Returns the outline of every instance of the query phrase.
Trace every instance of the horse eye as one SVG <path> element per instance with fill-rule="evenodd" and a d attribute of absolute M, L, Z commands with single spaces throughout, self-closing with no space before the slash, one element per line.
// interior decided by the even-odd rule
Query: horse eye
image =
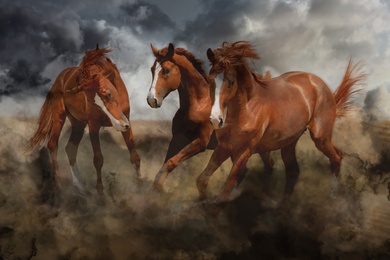
<path fill-rule="evenodd" d="M 162 74 L 164 75 L 169 74 L 170 70 L 171 69 L 165 68 L 162 69 Z"/>
<path fill-rule="evenodd" d="M 229 82 L 229 88 L 232 88 L 233 87 L 235 82 L 232 80 L 230 81 Z"/>
<path fill-rule="evenodd" d="M 111 100 L 112 96 L 111 92 L 110 94 L 109 92 L 107 95 L 107 100 Z"/>

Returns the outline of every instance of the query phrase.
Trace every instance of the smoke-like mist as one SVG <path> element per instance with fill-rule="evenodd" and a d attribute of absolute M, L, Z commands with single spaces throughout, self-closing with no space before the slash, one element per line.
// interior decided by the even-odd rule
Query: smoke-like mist
<path fill-rule="evenodd" d="M 351 117 L 337 122 L 334 135 L 335 144 L 344 152 L 341 173 L 341 185 L 337 199 L 329 199 L 331 180 L 329 164 L 325 156 L 316 150 L 308 135 L 304 135 L 298 144 L 297 154 L 301 172 L 295 191 L 290 200 L 276 208 L 268 207 L 262 197 L 262 175 L 264 171 L 260 158 L 254 155 L 248 163 L 248 172 L 243 182 L 232 194 L 232 199 L 216 219 L 208 213 L 213 204 L 198 203 L 195 179 L 207 163 L 212 152 L 207 151 L 183 163 L 169 176 L 165 187 L 166 193 L 154 196 L 148 193 L 152 180 L 162 164 L 170 137 L 170 123 L 137 121 L 132 124 L 136 139 L 137 149 L 142 159 L 141 168 L 145 181 L 140 184 L 135 178 L 135 171 L 129 161 L 129 156 L 119 133 L 109 128 L 101 132 L 102 149 L 105 160 L 103 170 L 104 198 L 99 198 L 95 190 L 96 176 L 92 161 L 92 151 L 86 133 L 81 143 L 78 155 L 78 162 L 82 180 L 86 183 L 88 194 L 82 195 L 72 187 L 64 147 L 69 134 L 67 124 L 60 139 L 59 160 L 63 188 L 60 196 L 53 196 L 50 184 L 51 164 L 46 150 L 26 156 L 20 154 L 27 137 L 33 132 L 36 119 L 16 118 L 2 118 L 0 149 L 1 158 L 0 179 L 0 256 L 4 259 L 218 259 L 251 259 L 262 257 L 269 259 L 313 259 L 343 257 L 377 257 L 390 255 L 388 218 L 389 212 L 386 186 L 390 176 L 389 171 L 375 167 L 386 163 L 375 146 L 375 141 L 365 129 L 359 112 Z M 284 183 L 284 168 L 278 151 L 272 153 L 276 163 L 274 172 L 268 185 L 270 197 L 277 202 L 281 202 Z M 231 167 L 231 163 L 227 162 L 212 177 L 209 188 L 211 195 L 217 195 Z"/>

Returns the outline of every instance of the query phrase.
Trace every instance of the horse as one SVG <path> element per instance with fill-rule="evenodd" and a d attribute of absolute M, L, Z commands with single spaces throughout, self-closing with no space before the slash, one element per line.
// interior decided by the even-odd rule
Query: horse
<path fill-rule="evenodd" d="M 101 172 L 104 161 L 101 150 L 99 136 L 99 131 L 102 126 L 113 126 L 116 130 L 121 132 L 130 154 L 130 161 L 135 166 L 137 177 L 140 178 L 140 158 L 135 148 L 133 135 L 129 120 L 130 112 L 130 104 L 126 87 L 115 64 L 107 55 L 111 50 L 107 48 L 100 48 L 97 44 L 96 49 L 86 51 L 79 66 L 66 68 L 59 74 L 47 95 L 40 112 L 37 129 L 27 143 L 25 152 L 31 152 L 43 147 L 46 141 L 49 150 L 52 163 L 53 173 L 52 178 L 55 190 L 59 191 L 61 187 L 57 158 L 58 143 L 60 134 L 67 117 L 71 124 L 71 135 L 65 148 L 69 162 L 73 185 L 83 193 L 85 189 L 81 182 L 76 160 L 77 150 L 87 124 L 93 151 L 93 163 L 97 173 L 97 183 L 96 188 L 99 195 L 103 195 L 103 188 Z"/>
<path fill-rule="evenodd" d="M 206 197 L 206 191 L 209 179 L 215 171 L 228 157 L 232 157 L 233 165 L 217 199 L 223 203 L 228 201 L 232 190 L 237 182 L 237 178 L 253 153 L 266 152 L 281 149 L 281 156 L 285 166 L 286 178 L 284 196 L 285 200 L 291 195 L 300 172 L 295 150 L 297 142 L 302 134 L 308 129 L 317 149 L 329 158 L 333 175 L 331 194 L 333 198 L 337 189 L 342 153 L 332 144 L 332 132 L 336 118 L 347 116 L 354 104 L 352 96 L 363 89 L 355 87 L 362 84 L 366 75 L 362 72 L 360 63 L 353 65 L 350 59 L 341 83 L 333 93 L 322 79 L 311 73 L 295 71 L 285 73 L 277 77 L 266 79 L 259 79 L 249 68 L 246 59 L 260 59 L 253 45 L 246 41 L 239 41 L 233 43 L 223 42 L 222 46 L 214 50 L 208 49 L 207 56 L 212 65 L 208 76 L 215 79 L 220 73 L 223 77 L 219 92 L 219 102 L 215 102 L 213 109 L 218 112 L 210 114 L 210 120 L 217 134 L 218 143 L 205 169 L 197 178 L 197 186 L 200 197 Z"/>
<path fill-rule="evenodd" d="M 158 192 L 163 191 L 163 185 L 169 173 L 175 169 L 179 164 L 186 160 L 207 149 L 214 149 L 217 143 L 213 127 L 209 121 L 209 117 L 214 100 L 215 84 L 210 84 L 208 77 L 202 67 L 202 62 L 191 53 L 185 49 L 181 48 L 175 48 L 171 42 L 168 46 L 159 50 L 151 44 L 151 49 L 154 56 L 155 60 L 151 68 L 152 78 L 152 82 L 147 97 L 147 102 L 151 108 L 158 108 L 162 105 L 164 98 L 173 91 L 177 90 L 179 94 L 180 106 L 172 120 L 172 135 L 163 165 L 155 177 L 153 185 L 153 189 Z M 269 154 L 263 153 L 261 156 L 267 171 L 271 171 L 273 163 L 272 159 Z"/>

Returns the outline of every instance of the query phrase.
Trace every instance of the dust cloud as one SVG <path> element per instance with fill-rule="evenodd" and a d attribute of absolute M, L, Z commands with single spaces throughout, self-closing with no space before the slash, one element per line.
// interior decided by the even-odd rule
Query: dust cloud
<path fill-rule="evenodd" d="M 48 153 L 45 149 L 30 155 L 22 155 L 23 146 L 35 128 L 36 118 L 2 117 L 0 128 L 0 234 L 0 259 L 334 259 L 383 259 L 390 256 L 390 203 L 387 199 L 387 183 L 390 179 L 389 161 L 382 153 L 387 149 L 383 134 L 378 135 L 359 113 L 346 120 L 338 120 L 334 132 L 334 144 L 344 152 L 338 196 L 334 199 L 329 198 L 331 183 L 330 167 L 327 158 L 316 150 L 307 133 L 303 135 L 297 146 L 297 154 L 301 172 L 294 193 L 289 200 L 282 202 L 284 183 L 284 167 L 278 151 L 271 153 L 275 161 L 274 171 L 268 185 L 270 199 L 279 203 L 277 207 L 267 207 L 262 198 L 262 177 L 264 170 L 259 156 L 253 155 L 248 164 L 248 172 L 242 183 L 233 191 L 231 200 L 216 218 L 209 214 L 212 203 L 200 203 L 197 199 L 195 180 L 208 161 L 212 151 L 204 152 L 186 161 L 170 174 L 165 185 L 165 192 L 158 195 L 148 193 L 155 175 L 163 162 L 170 138 L 170 123 L 147 121 L 132 122 L 137 148 L 141 158 L 141 172 L 144 178 L 143 183 L 137 180 L 121 135 L 110 128 L 103 129 L 100 134 L 104 160 L 103 173 L 104 197 L 99 197 L 95 189 L 96 179 L 91 146 L 86 132 L 81 143 L 77 159 L 82 180 L 86 185 L 88 194 L 81 194 L 72 187 L 66 155 L 64 149 L 69 134 L 69 125 L 66 125 L 61 136 L 58 156 L 62 182 L 61 194 L 56 194 L 52 191 L 50 181 L 51 165 Z M 209 188 L 211 197 L 216 196 L 230 170 L 231 164 L 228 160 L 211 178 Z"/>

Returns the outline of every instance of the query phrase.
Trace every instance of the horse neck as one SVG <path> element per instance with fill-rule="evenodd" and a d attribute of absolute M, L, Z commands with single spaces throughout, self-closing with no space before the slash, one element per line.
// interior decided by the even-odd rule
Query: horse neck
<path fill-rule="evenodd" d="M 120 103 L 122 107 L 126 112 L 126 116 L 128 114 L 127 110 L 130 109 L 130 106 L 128 98 L 128 92 L 126 86 L 123 81 L 118 70 L 112 65 L 113 69 L 112 67 L 112 82 L 115 88 L 117 89 L 119 96 Z"/>
<path fill-rule="evenodd" d="M 237 81 L 238 87 L 237 94 L 234 99 L 235 105 L 236 105 L 241 108 L 245 106 L 245 105 L 252 97 L 253 96 L 254 84 L 251 72 L 250 71 L 246 65 L 241 65 L 236 68 L 237 76 Z"/>
<path fill-rule="evenodd" d="M 180 105 L 181 108 L 189 108 L 194 105 L 196 105 L 200 102 L 205 99 L 210 98 L 210 91 L 209 84 L 201 74 L 191 65 L 189 70 L 187 65 L 185 69 L 184 67 L 180 66 L 181 76 L 181 84 L 178 90 L 179 93 Z"/>

